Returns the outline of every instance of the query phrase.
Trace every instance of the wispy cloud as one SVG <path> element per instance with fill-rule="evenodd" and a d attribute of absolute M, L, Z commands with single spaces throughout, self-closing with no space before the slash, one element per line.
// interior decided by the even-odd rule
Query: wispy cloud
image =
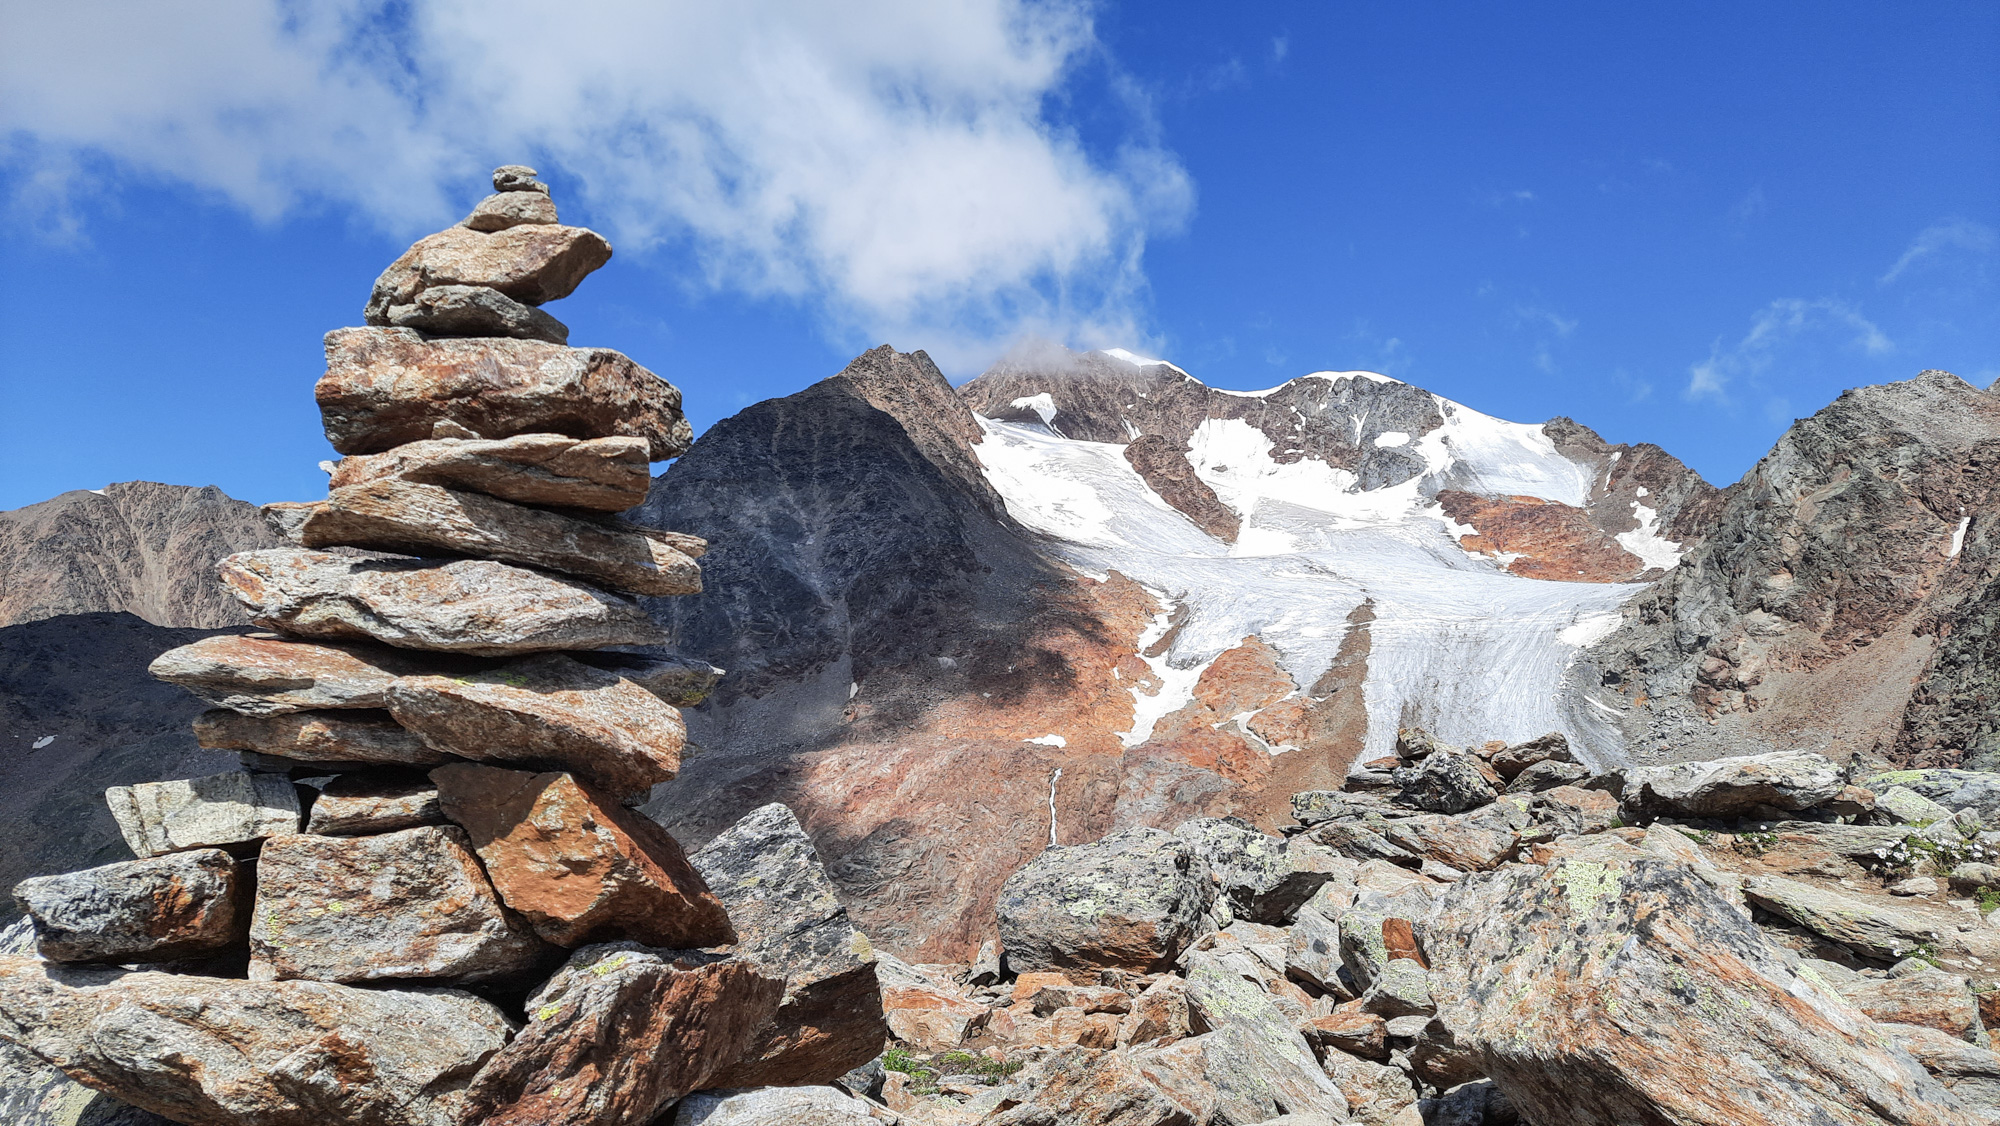
<path fill-rule="evenodd" d="M 1289 36 L 1279 36 L 1273 38 L 1271 42 L 1272 50 L 1272 60 L 1274 64 L 1284 62 L 1289 53 Z"/>
<path fill-rule="evenodd" d="M 1753 187 L 1731 207 L 1728 213 L 1730 219 L 1739 224 L 1744 224 L 1762 216 L 1767 210 L 1768 206 L 1764 189 L 1759 185 Z"/>
<path fill-rule="evenodd" d="M 1690 366 L 1686 398 L 1727 401 L 1733 384 L 1762 379 L 1791 349 L 1803 342 L 1831 343 L 1840 348 L 1874 356 L 1887 355 L 1896 346 L 1878 326 L 1863 316 L 1855 305 L 1837 298 L 1803 299 L 1777 299 L 1753 315 L 1749 331 L 1735 345 L 1725 347 L 1720 338 L 1712 345 L 1709 357 Z"/>
<path fill-rule="evenodd" d="M 1921 231 L 1906 250 L 1878 281 L 1880 285 L 1890 285 L 1912 267 L 1925 260 L 1951 250 L 1960 250 L 1983 254 L 2000 248 L 2000 233 L 1982 223 L 1963 218 L 1951 218 L 1932 225 Z"/>
<path fill-rule="evenodd" d="M 1133 339 L 1146 291 L 1141 257 L 1148 238 L 1177 226 L 1193 209 L 1191 180 L 1136 100 L 1122 136 L 1088 149 L 1058 114 L 1063 87 L 1085 66 L 1117 68 L 1095 36 L 1086 0 L 862 0 L 835 6 L 800 0 L 609 0 L 581 6 L 518 0 L 326 0 L 216 0 L 189 6 L 129 0 L 0 1 L 0 125 L 11 179 L 58 233 L 87 223 L 89 191 L 111 175 L 188 184 L 272 221 L 303 207 L 343 207 L 382 229 L 409 235 L 456 218 L 489 166 L 522 159 L 556 175 L 568 198 L 583 201 L 624 251 L 679 255 L 698 284 L 798 301 L 821 312 L 832 330 L 971 354 L 1027 329 L 1088 343 Z"/>

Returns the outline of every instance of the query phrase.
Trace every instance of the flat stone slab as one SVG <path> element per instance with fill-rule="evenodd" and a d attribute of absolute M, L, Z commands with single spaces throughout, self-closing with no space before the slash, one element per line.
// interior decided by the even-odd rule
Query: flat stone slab
<path fill-rule="evenodd" d="M 725 907 L 738 936 L 737 952 L 786 982 L 782 1004 L 759 1029 L 740 1059 L 715 1076 L 715 1087 L 736 1087 L 829 1082 L 878 1055 L 887 1033 L 875 952 L 868 939 L 853 925 L 814 846 L 790 808 L 774 802 L 751 812 L 695 853 L 690 861 Z"/>
<path fill-rule="evenodd" d="M 291 779 L 278 775 L 236 771 L 201 778 L 112 787 L 105 791 L 106 802 L 123 836 L 135 854 L 143 858 L 189 849 L 252 844 L 269 836 L 298 832 L 301 810 Z"/>
<path fill-rule="evenodd" d="M 316 982 L 250 982 L 158 973 L 68 968 L 30 958 L 0 957 L 0 1033 L 68 1074 L 131 1105 L 183 1122 L 307 1126 L 458 1126 L 464 1084 L 508 1042 L 509 1022 L 497 1007 L 476 997 L 444 990 L 406 991 L 355 988 Z"/>
<path fill-rule="evenodd" d="M 466 1094 L 466 1121 L 486 1126 L 597 1126 L 608 1123 L 650 1123 L 672 1103 L 692 1091 L 713 1086 L 717 1071 L 742 1054 L 754 1029 L 768 1017 L 782 993 L 782 982 L 747 961 L 697 953 L 654 950 L 632 942 L 583 947 L 526 1003 L 528 1021 L 476 1079 Z"/>
<path fill-rule="evenodd" d="M 312 805 L 306 831 L 317 835 L 344 836 L 383 834 L 426 825 L 440 825 L 446 822 L 436 786 L 423 774 L 397 771 L 373 771 L 340 775 L 326 784 Z"/>
<path fill-rule="evenodd" d="M 247 936 L 249 879 L 237 860 L 219 849 L 201 849 L 20 881 L 13 897 L 33 921 L 40 955 L 57 962 L 164 962 L 203 957 L 242 943 Z"/>
<path fill-rule="evenodd" d="M 430 338 L 407 328 L 348 328 L 331 331 L 324 339 L 328 370 L 314 388 L 328 439 L 341 454 L 374 454 L 411 442 L 442 436 L 500 439 L 519 434 L 559 433 L 582 440 L 626 435 L 646 440 L 653 461 L 677 457 L 692 444 L 692 431 L 682 413 L 680 390 L 623 355 L 608 349 L 580 349 L 530 340 Z M 448 423 L 468 433 L 438 435 L 439 423 Z"/>
<path fill-rule="evenodd" d="M 1625 790 L 1625 803 L 1643 812 L 1676 814 L 1692 817 L 1722 817 L 1749 813 L 1761 805 L 1788 811 L 1808 809 L 1833 799 L 1847 786 L 1838 769 L 1825 757 L 1808 752 L 1777 752 L 1765 754 L 1639 768 L 1630 773 Z"/>
<path fill-rule="evenodd" d="M 390 709 L 397 722 L 423 736 L 432 746 L 468 759 L 567 770 L 605 788 L 621 802 L 639 798 L 658 783 L 670 780 L 677 774 L 686 731 L 679 712 L 642 688 L 613 674 L 554 653 L 515 661 L 486 672 L 460 677 L 407 677 L 390 689 Z"/>
<path fill-rule="evenodd" d="M 583 278 L 609 260 L 613 250 L 608 242 L 590 229 L 545 223 L 525 223 L 490 232 L 464 226 L 452 227 L 421 239 L 393 262 L 377 279 L 364 312 L 368 324 L 381 324 L 389 308 L 410 303 L 426 290 L 437 286 L 479 286 L 493 288 L 522 303 L 538 305 L 570 295 Z"/>
<path fill-rule="evenodd" d="M 553 224 L 559 222 L 556 206 L 546 193 L 531 191 L 506 191 L 493 193 L 481 201 L 460 225 L 473 230 L 491 232 L 527 224 Z"/>
<path fill-rule="evenodd" d="M 415 329 L 434 336 L 499 337 L 542 341 L 560 345 L 568 343 L 569 328 L 541 309 L 514 300 L 497 290 L 480 286 L 449 285 L 428 288 L 417 294 L 412 303 L 389 306 L 384 319 L 391 326 Z"/>
<path fill-rule="evenodd" d="M 201 713 L 192 723 L 197 742 L 206 749 L 248 752 L 296 762 L 349 766 L 356 764 L 430 766 L 449 761 L 450 756 L 426 744 L 422 737 L 397 723 L 386 711 L 298 712 L 267 716 L 249 715 L 221 709 Z"/>
<path fill-rule="evenodd" d="M 300 519 L 288 521 L 294 541 L 310 548 L 349 546 L 415 554 L 437 551 L 475 556 L 567 573 L 619 591 L 658 596 L 695 594 L 701 591 L 701 573 L 696 559 L 707 547 L 699 538 L 526 506 L 471 492 L 388 478 L 333 489 L 326 501 L 289 506 Z"/>
<path fill-rule="evenodd" d="M 569 948 L 593 941 L 626 939 L 652 946 L 687 948 L 725 945 L 737 941 L 724 908 L 693 869 L 675 838 L 642 814 L 620 808 L 616 802 L 566 773 L 530 773 L 474 764 L 454 764 L 431 772 L 444 814 L 464 829 L 505 905 L 524 916 L 544 940 Z"/>
<path fill-rule="evenodd" d="M 400 648 L 500 657 L 546 651 L 665 643 L 666 634 L 637 603 L 575 580 L 486 560 L 440 562 L 367 560 L 294 548 L 276 548 L 230 555 L 219 565 L 224 583 L 258 624 L 295 636 L 339 641 L 375 640 Z"/>
<path fill-rule="evenodd" d="M 1936 928 L 1918 915 L 1874 901 L 1840 894 L 1804 883 L 1774 877 L 1756 876 L 1744 880 L 1743 893 L 1754 904 L 1870 957 L 1894 960 L 1909 954 L 1919 946 L 1936 943 L 1942 937 Z"/>
<path fill-rule="evenodd" d="M 271 715 L 317 709 L 381 709 L 386 707 L 386 688 L 399 675 L 440 671 L 435 660 L 427 662 L 391 647 L 354 644 L 311 644 L 267 634 L 214 636 L 167 651 L 153 661 L 147 670 L 155 678 L 184 687 L 211 705 L 251 715 Z"/>
<path fill-rule="evenodd" d="M 645 502 L 651 482 L 648 444 L 643 438 L 621 436 L 584 440 L 553 434 L 525 434 L 498 440 L 468 439 L 435 439 L 412 442 L 381 454 L 352 456 L 335 463 L 328 485 L 332 491 L 381 479 L 394 479 L 471 491 L 519 503 L 619 512 Z"/>
<path fill-rule="evenodd" d="M 260 856 L 251 943 L 253 981 L 304 979 L 347 983 L 404 980 L 432 980 L 471 983 L 518 977 L 535 967 L 546 949 L 522 921 L 505 911 L 459 828 L 431 826 L 374 836 L 346 838 L 309 835 L 280 836 L 267 842 Z"/>

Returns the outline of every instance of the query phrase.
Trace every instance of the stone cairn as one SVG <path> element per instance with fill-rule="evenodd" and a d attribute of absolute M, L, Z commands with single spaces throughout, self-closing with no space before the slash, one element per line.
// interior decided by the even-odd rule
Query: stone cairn
<path fill-rule="evenodd" d="M 336 451 L 326 500 L 268 505 L 266 515 L 297 546 L 239 553 L 220 562 L 221 581 L 267 632 L 212 637 L 161 655 L 150 671 L 216 705 L 194 723 L 202 747 L 242 752 L 244 769 L 218 776 L 111 788 L 106 799 L 137 860 L 22 882 L 14 893 L 33 923 L 36 954 L 0 958 L 0 1038 L 90 1088 L 174 1121 L 199 1124 L 644 1126 L 697 1089 L 826 1083 L 879 1054 L 886 1035 L 871 946 L 850 924 L 807 837 L 782 804 L 757 810 L 694 856 L 634 807 L 677 772 L 686 731 L 676 706 L 699 702 L 720 671 L 664 651 L 665 636 L 633 596 L 698 593 L 703 540 L 630 524 L 615 516 L 647 499 L 651 463 L 682 454 L 692 438 L 675 388 L 615 350 L 568 347 L 568 329 L 539 306 L 568 295 L 613 252 L 595 231 L 560 224 L 546 186 L 526 167 L 506 166 L 466 221 L 418 241 L 376 280 L 361 327 L 331 331 L 316 397 Z"/>

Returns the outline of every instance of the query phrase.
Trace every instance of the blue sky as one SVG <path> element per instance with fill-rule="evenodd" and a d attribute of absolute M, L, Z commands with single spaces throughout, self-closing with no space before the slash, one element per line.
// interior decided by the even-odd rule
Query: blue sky
<path fill-rule="evenodd" d="M 1024 5 L 1006 0 L 858 0 L 833 14 L 799 0 L 756 0 L 714 9 L 671 3 L 389 5 L 350 0 L 309 8 L 226 0 L 173 16 L 137 2 L 42 5 L 0 2 L 0 189 L 11 193 L 0 251 L 14 290 L 0 343 L 0 509 L 133 477 L 208 485 L 257 502 L 320 495 L 325 447 L 311 399 L 323 330 L 355 322 L 372 277 L 413 238 L 457 219 L 481 195 L 492 164 L 526 159 L 552 182 L 565 219 L 605 230 L 619 255 L 553 311 L 583 344 L 617 347 L 681 386 L 697 427 L 825 376 L 873 343 L 928 349 L 962 380 L 1027 336 L 1161 354 L 1218 387 L 1260 388 L 1315 369 L 1373 368 L 1516 421 L 1570 414 L 1616 441 L 1657 441 L 1719 484 L 1737 479 L 1791 422 L 1849 388 L 1943 366 L 1985 386 L 2000 375 L 2000 8 L 1990 4 L 1537 5 L 1525 4 Z"/>

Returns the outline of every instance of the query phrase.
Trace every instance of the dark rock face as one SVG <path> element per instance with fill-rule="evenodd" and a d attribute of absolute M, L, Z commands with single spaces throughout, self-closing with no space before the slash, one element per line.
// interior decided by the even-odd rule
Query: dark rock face
<path fill-rule="evenodd" d="M 246 624 L 249 616 L 214 581 L 214 560 L 236 551 L 273 546 L 281 542 L 251 505 L 232 499 L 213 486 L 197 488 L 138 481 L 108 485 L 102 492 L 78 490 L 0 516 L 0 627 L 69 614 L 128 612 L 157 626 L 211 629 Z"/>
<path fill-rule="evenodd" d="M 180 688 L 151 679 L 145 669 L 158 652 L 211 635 L 205 630 L 159 628 L 125 612 L 69 615 L 0 628 L 0 802 L 0 830 L 8 844 L 0 850 L 0 887 L 10 887 L 23 878 L 129 860 L 131 855 L 102 796 L 106 787 L 214 774 L 237 766 L 236 754 L 201 750 L 188 726 L 204 705 Z M 11 899 L 0 899 L 0 916 L 13 917 L 17 910 Z"/>
<path fill-rule="evenodd" d="M 1205 532 L 1224 542 L 1235 542 L 1240 529 L 1241 519 L 1220 501 L 1211 487 L 1197 476 L 1184 448 L 1161 435 L 1151 434 L 1134 439 L 1125 448 L 1125 458 L 1153 490 L 1170 505 L 1184 514 Z"/>
<path fill-rule="evenodd" d="M 1709 758 L 1781 747 L 1822 751 L 1839 761 L 1851 754 L 1891 756 L 1916 765 L 1955 765 L 1966 756 L 2000 754 L 1982 707 L 1995 696 L 1994 588 L 2000 569 L 2000 402 L 1948 373 L 1930 370 L 1909 381 L 1853 390 L 1791 429 L 1768 456 L 1728 492 L 1715 532 L 1627 610 L 1627 625 L 1591 649 L 1573 670 L 1579 685 L 1600 685 L 1595 698 L 1623 715 L 1614 738 L 1645 754 L 1669 744 L 1680 758 Z"/>
<path fill-rule="evenodd" d="M 15 886 L 14 895 L 34 919 L 40 954 L 52 960 L 66 962 L 165 962 L 214 954 L 242 941 L 247 933 L 248 880 L 238 862 L 222 850 L 204 849 L 26 880 Z"/>

